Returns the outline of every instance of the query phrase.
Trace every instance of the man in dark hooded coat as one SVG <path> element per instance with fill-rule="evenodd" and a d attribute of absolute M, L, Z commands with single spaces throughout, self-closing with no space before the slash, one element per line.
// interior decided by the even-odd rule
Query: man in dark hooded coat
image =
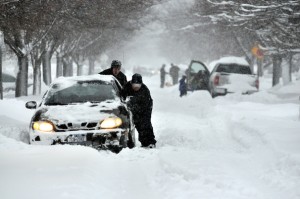
<path fill-rule="evenodd" d="M 141 143 L 142 147 L 155 148 L 156 140 L 153 131 L 151 120 L 153 101 L 149 90 L 145 84 L 143 84 L 142 77 L 140 74 L 134 74 L 131 81 L 128 82 L 124 87 L 122 91 L 122 95 L 125 99 L 130 96 L 130 100 L 128 102 L 128 106 L 132 112 L 133 116 L 134 123 L 139 135 L 139 140 Z"/>
<path fill-rule="evenodd" d="M 127 79 L 125 74 L 121 72 L 121 65 L 122 65 L 120 61 L 116 60 L 113 60 L 111 64 L 111 68 L 106 69 L 99 73 L 99 74 L 104 75 L 113 75 L 119 82 L 123 87 L 127 82 Z"/>

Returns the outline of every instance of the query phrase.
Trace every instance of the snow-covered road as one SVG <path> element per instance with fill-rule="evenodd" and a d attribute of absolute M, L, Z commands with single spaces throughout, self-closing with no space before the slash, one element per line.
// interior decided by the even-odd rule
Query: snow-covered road
<path fill-rule="evenodd" d="M 284 94 L 281 89 L 264 91 L 250 96 L 234 95 L 212 99 L 206 92 L 194 92 L 183 98 L 179 98 L 179 92 L 177 87 L 159 88 L 159 76 L 144 79 L 151 91 L 154 102 L 153 116 L 152 120 L 158 142 L 156 149 L 150 150 L 137 147 L 131 150 L 127 149 L 118 154 L 103 151 L 99 152 L 91 148 L 80 146 L 32 146 L 27 144 L 28 124 L 33 111 L 25 109 L 24 103 L 34 97 L 25 97 L 18 99 L 6 99 L 0 102 L 0 199 L 6 199 L 89 198 L 187 198 L 224 199 L 296 199 L 300 198 L 300 133 L 299 106 L 295 96 L 300 94 L 300 82 L 293 83 L 288 90 L 292 95 Z"/>

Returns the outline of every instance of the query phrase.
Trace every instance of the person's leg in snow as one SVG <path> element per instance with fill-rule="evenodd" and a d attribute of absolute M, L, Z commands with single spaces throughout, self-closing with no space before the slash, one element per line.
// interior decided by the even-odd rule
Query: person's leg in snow
<path fill-rule="evenodd" d="M 138 138 L 141 143 L 142 147 L 146 147 L 153 148 L 155 147 L 156 142 L 151 121 L 151 115 L 146 114 L 142 116 L 135 119 L 135 126 L 138 132 L 139 136 L 139 138 Z"/>

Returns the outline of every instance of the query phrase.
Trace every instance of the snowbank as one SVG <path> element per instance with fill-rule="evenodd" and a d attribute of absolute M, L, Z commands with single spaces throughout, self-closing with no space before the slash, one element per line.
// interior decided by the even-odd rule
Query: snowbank
<path fill-rule="evenodd" d="M 143 79 L 150 89 L 154 102 L 153 116 L 152 120 L 157 140 L 157 149 L 148 150 L 137 147 L 131 150 L 126 149 L 117 155 L 106 151 L 97 151 L 89 147 L 77 146 L 30 146 L 19 136 L 24 132 L 28 132 L 28 123 L 33 112 L 24 108 L 25 102 L 34 98 L 26 97 L 18 99 L 6 99 L 0 102 L 0 198 L 6 199 L 75 198 L 165 198 L 254 199 L 280 199 L 284 198 L 295 199 L 300 198 L 300 154 L 300 138 L 299 103 L 292 97 L 286 97 L 286 93 L 292 93 L 296 96 L 299 91 L 299 82 L 292 83 L 287 89 L 281 88 L 264 90 L 252 95 L 229 95 L 212 99 L 206 91 L 189 92 L 187 96 L 180 98 L 179 94 L 178 85 L 161 89 L 159 75 Z"/>

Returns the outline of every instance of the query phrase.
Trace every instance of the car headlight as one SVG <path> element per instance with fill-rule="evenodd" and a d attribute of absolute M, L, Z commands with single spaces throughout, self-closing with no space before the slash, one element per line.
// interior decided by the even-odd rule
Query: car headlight
<path fill-rule="evenodd" d="M 102 121 L 100 125 L 101 128 L 108 129 L 116 128 L 122 125 L 122 119 L 118 117 L 110 117 L 112 118 L 107 118 Z"/>
<path fill-rule="evenodd" d="M 54 129 L 54 127 L 52 123 L 47 121 L 36 121 L 38 122 L 34 122 L 32 128 L 35 130 L 45 132 L 52 132 Z"/>

